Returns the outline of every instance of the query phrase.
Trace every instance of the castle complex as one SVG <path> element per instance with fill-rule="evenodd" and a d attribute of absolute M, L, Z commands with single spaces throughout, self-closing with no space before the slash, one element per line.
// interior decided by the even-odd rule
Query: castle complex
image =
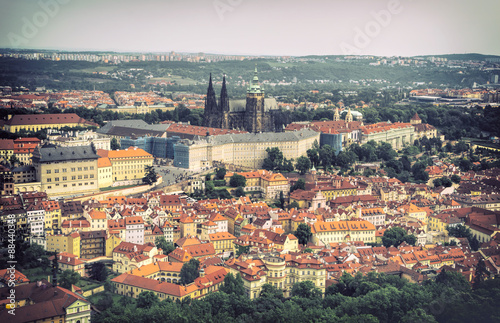
<path fill-rule="evenodd" d="M 260 86 L 256 67 L 255 69 L 254 76 L 247 90 L 246 100 L 229 100 L 226 85 L 226 80 L 224 75 L 219 103 L 217 103 L 215 92 L 213 88 L 211 74 L 207 94 L 204 115 L 204 126 L 209 127 L 227 129 L 236 129 L 245 130 L 252 133 L 267 132 L 275 132 L 275 123 L 274 112 L 279 110 L 275 98 L 265 98 L 264 89 Z"/>

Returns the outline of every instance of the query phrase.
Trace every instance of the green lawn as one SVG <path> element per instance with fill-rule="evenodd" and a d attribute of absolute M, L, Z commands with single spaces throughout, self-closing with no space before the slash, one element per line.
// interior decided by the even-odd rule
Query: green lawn
<path fill-rule="evenodd" d="M 80 279 L 80 280 L 76 285 L 81 288 L 82 288 L 83 291 L 87 291 L 95 288 L 100 286 L 104 284 L 105 283 L 102 283 L 90 280 L 84 279 Z"/>
<path fill-rule="evenodd" d="M 24 275 L 26 275 L 30 282 L 34 282 L 42 279 L 46 279 L 47 281 L 47 276 L 52 275 L 51 270 L 52 269 L 48 269 L 44 270 L 40 267 L 36 267 L 38 268 L 25 269 L 21 271 Z"/>
<path fill-rule="evenodd" d="M 102 298 L 107 297 L 111 297 L 113 304 L 118 304 L 118 301 L 123 297 L 125 297 L 130 298 L 130 299 L 132 302 L 136 300 L 127 296 L 124 296 L 113 293 L 109 293 L 105 291 L 90 296 L 85 299 L 89 300 L 92 304 L 96 305 Z"/>

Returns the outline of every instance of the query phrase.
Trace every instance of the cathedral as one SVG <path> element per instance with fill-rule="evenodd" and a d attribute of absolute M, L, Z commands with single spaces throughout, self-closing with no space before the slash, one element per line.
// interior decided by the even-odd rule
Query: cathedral
<path fill-rule="evenodd" d="M 256 67 L 254 75 L 247 90 L 246 99 L 236 100 L 229 100 L 226 85 L 226 80 L 224 75 L 219 103 L 217 103 L 215 92 L 213 88 L 211 74 L 205 102 L 205 107 L 203 125 L 209 127 L 227 129 L 244 130 L 251 133 L 268 132 L 275 132 L 275 114 L 278 110 L 277 101 L 273 98 L 265 98 L 264 89 L 260 86 Z"/>

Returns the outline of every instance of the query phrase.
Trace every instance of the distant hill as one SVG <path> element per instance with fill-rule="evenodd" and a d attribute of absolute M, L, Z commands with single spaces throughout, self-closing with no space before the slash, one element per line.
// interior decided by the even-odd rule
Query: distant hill
<path fill-rule="evenodd" d="M 489 58 L 500 58 L 500 56 L 496 55 L 487 55 L 476 53 L 468 53 L 464 54 L 457 54 L 437 55 L 431 55 L 421 56 L 424 57 L 439 57 L 446 58 L 449 60 L 461 60 L 465 61 L 472 60 L 476 60 L 483 61 Z"/>

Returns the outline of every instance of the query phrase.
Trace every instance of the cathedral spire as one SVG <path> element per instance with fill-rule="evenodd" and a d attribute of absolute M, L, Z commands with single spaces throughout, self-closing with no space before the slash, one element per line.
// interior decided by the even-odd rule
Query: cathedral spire
<path fill-rule="evenodd" d="M 223 82 L 220 97 L 220 110 L 224 112 L 228 112 L 230 111 L 229 106 L 229 101 L 228 94 L 226 86 L 226 82 L 225 75 L 223 77 Z"/>
<path fill-rule="evenodd" d="M 217 104 L 215 92 L 213 88 L 212 81 L 212 77 L 210 72 L 209 84 L 205 101 L 204 122 L 204 126 L 212 127 L 213 114 L 217 112 Z"/>

